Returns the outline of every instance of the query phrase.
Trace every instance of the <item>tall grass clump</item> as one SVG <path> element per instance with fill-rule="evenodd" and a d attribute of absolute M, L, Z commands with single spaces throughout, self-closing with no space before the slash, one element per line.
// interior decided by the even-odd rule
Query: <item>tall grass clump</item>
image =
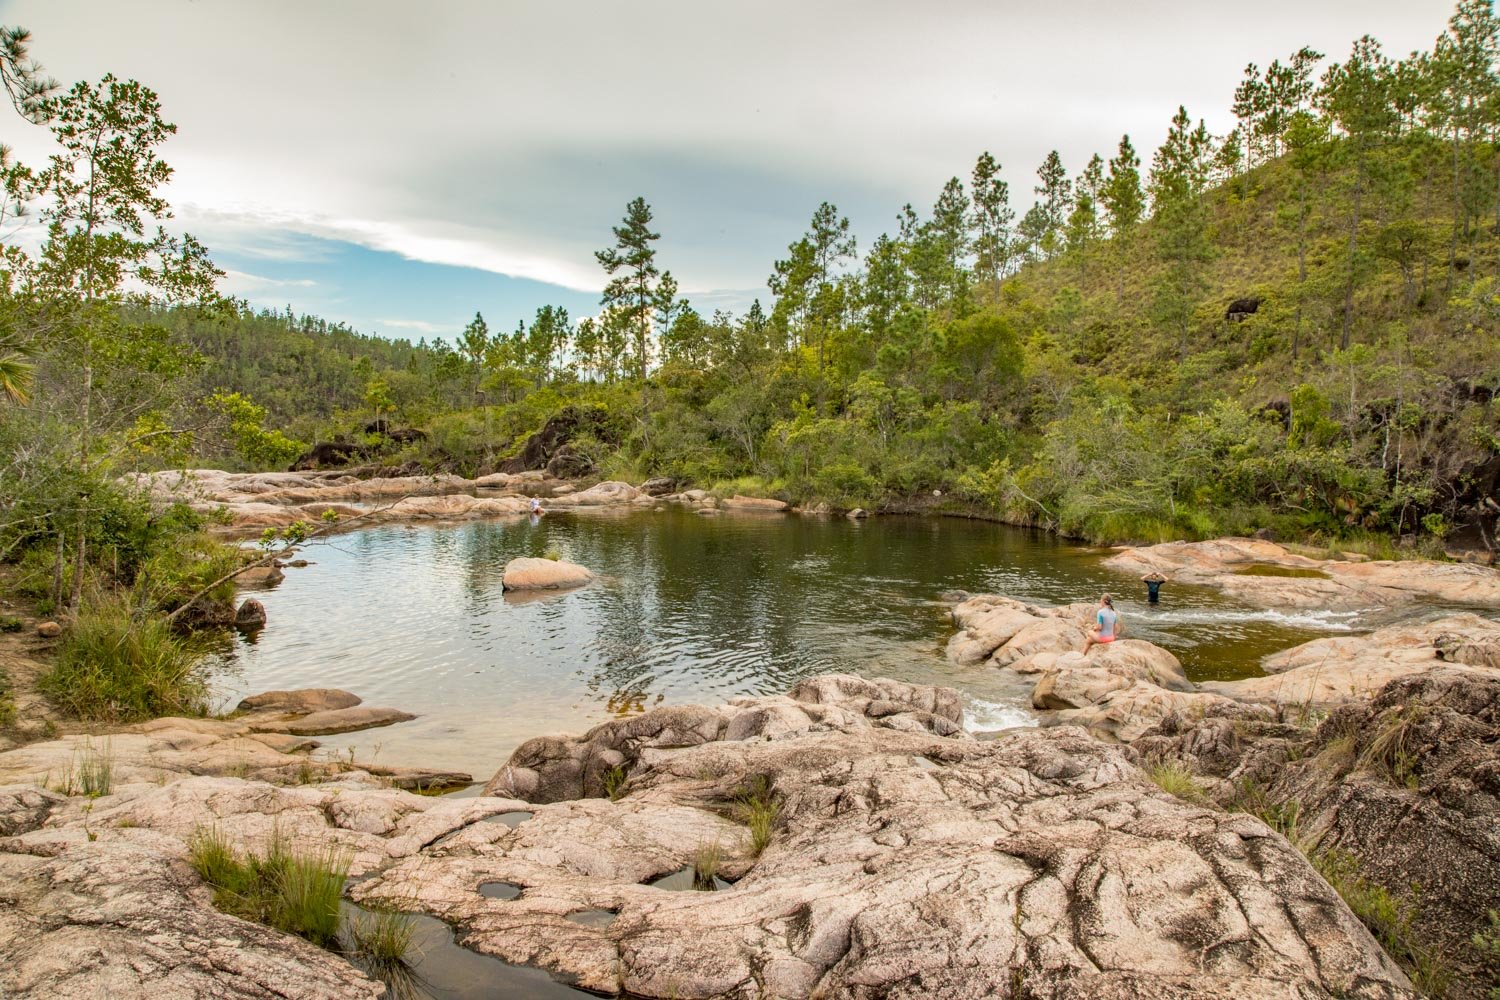
<path fill-rule="evenodd" d="M 757 774 L 735 796 L 733 812 L 736 820 L 747 826 L 750 832 L 752 853 L 758 857 L 770 843 L 781 812 L 781 797 L 775 791 L 769 778 Z"/>
<path fill-rule="evenodd" d="M 1383 775 L 1393 783 L 1414 790 L 1418 788 L 1418 730 L 1430 711 L 1424 703 L 1415 702 L 1397 706 L 1383 714 L 1373 735 L 1359 759 L 1359 764 Z"/>
<path fill-rule="evenodd" d="M 95 595 L 63 636 L 56 665 L 39 679 L 39 687 L 52 702 L 76 717 L 97 721 L 129 722 L 169 715 L 198 716 L 208 714 L 208 691 L 198 652 L 189 641 L 173 633 L 169 624 L 160 616 L 134 613 L 127 595 L 115 593 Z"/>
<path fill-rule="evenodd" d="M 409 914 L 393 909 L 368 909 L 359 913 L 348 922 L 348 931 L 353 950 L 382 980 L 392 973 L 406 970 L 416 927 L 415 923 Z"/>
<path fill-rule="evenodd" d="M 711 842 L 700 842 L 695 853 L 693 865 L 693 882 L 695 890 L 714 891 L 715 882 L 722 860 L 722 848 L 718 839 Z"/>
<path fill-rule="evenodd" d="M 1164 791 L 1180 799 L 1195 803 L 1203 803 L 1209 799 L 1205 790 L 1196 780 L 1191 770 L 1175 762 L 1160 762 L 1147 769 L 1147 776 Z"/>
<path fill-rule="evenodd" d="M 264 854 L 236 852 L 217 828 L 197 830 L 189 845 L 189 861 L 197 872 L 214 888 L 214 903 L 222 911 L 298 935 L 323 947 L 336 947 L 340 922 L 340 901 L 350 862 L 347 852 L 332 847 L 313 854 L 293 854 L 279 836 L 273 837 Z"/>

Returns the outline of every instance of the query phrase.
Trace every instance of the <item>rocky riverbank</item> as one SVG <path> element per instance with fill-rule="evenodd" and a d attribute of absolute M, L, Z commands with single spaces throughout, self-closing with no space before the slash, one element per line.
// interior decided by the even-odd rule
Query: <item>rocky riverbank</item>
<path fill-rule="evenodd" d="M 329 515 L 342 519 L 360 518 L 360 525 L 399 522 L 435 521 L 518 516 L 530 513 L 530 497 L 542 497 L 549 508 L 649 507 L 670 502 L 701 511 L 778 513 L 790 508 L 781 500 L 739 496 L 717 499 L 701 489 L 676 492 L 664 481 L 649 481 L 638 488 L 624 482 L 606 481 L 582 488 L 572 481 L 555 479 L 542 472 L 498 473 L 471 479 L 449 474 L 360 478 L 338 471 L 239 473 L 202 469 L 137 474 L 128 481 L 162 502 L 179 501 L 216 518 L 232 532 L 285 526 L 297 521 L 318 522 Z"/>
<path fill-rule="evenodd" d="M 209 826 L 240 847 L 262 847 L 270 836 L 309 850 L 336 844 L 349 851 L 355 900 L 435 914 L 462 930 L 465 946 L 516 963 L 535 964 L 601 993 L 663 998 L 952 997 L 1416 997 L 1406 978 L 1300 852 L 1260 820 L 1191 804 L 1161 792 L 1125 754 L 1072 728 L 1018 731 L 988 743 L 964 735 L 957 691 L 835 675 L 803 683 L 783 698 L 744 698 L 719 708 L 670 707 L 600 727 L 578 738 L 544 738 L 521 747 L 478 799 L 435 799 L 398 790 L 357 769 L 313 785 L 278 784 L 275 775 L 124 781 L 92 800 L 14 784 L 0 791 L 9 836 L 0 842 L 0 986 L 11 996 L 375 997 L 379 987 L 334 956 L 217 912 L 184 860 L 193 833 Z M 700 862 L 711 844 L 722 890 L 677 893 L 650 883 Z M 750 807 L 773 819 L 758 826 Z M 514 891 L 481 892 L 499 882 Z"/>

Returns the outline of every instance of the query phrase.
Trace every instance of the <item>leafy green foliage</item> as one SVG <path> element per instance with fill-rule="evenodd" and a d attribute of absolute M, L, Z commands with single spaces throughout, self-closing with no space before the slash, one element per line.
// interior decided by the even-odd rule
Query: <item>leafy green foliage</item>
<path fill-rule="evenodd" d="M 207 713 L 207 689 L 199 651 L 188 641 L 175 634 L 163 618 L 138 612 L 130 603 L 129 594 L 106 593 L 84 604 L 72 625 L 65 631 L 54 666 L 39 679 L 39 689 L 55 704 L 81 719 L 127 723 L 162 716 L 200 716 Z"/>

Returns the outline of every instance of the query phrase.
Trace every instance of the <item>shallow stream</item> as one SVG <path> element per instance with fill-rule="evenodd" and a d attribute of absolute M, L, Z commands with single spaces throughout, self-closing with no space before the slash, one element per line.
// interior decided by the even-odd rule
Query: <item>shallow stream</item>
<path fill-rule="evenodd" d="M 990 667 L 953 667 L 942 654 L 952 629 L 945 591 L 993 592 L 1046 603 L 1092 600 L 1111 590 L 1129 635 L 1157 642 L 1180 656 L 1194 680 L 1254 675 L 1263 655 L 1319 635 L 1372 627 L 1368 617 L 1346 612 L 1283 613 L 1246 608 L 1205 589 L 1167 584 L 1160 606 L 1147 606 L 1143 584 L 1100 566 L 1104 553 L 1036 532 L 962 519 L 883 517 L 860 521 L 766 514 L 701 515 L 669 507 L 551 514 L 538 519 L 474 522 L 453 526 L 383 526 L 317 540 L 302 552 L 312 566 L 288 569 L 284 583 L 257 596 L 268 608 L 269 624 L 251 639 L 239 639 L 216 689 L 228 706 L 247 693 L 275 688 L 336 687 L 420 715 L 414 723 L 324 739 L 329 748 L 354 748 L 361 759 L 464 770 L 486 780 L 520 742 L 536 734 L 571 731 L 668 703 L 720 703 L 736 695 L 786 692 L 799 678 L 834 670 L 956 686 L 965 693 L 971 730 L 993 730 L 1032 721 L 1024 691 Z M 550 551 L 593 569 L 602 578 L 573 593 L 503 594 L 500 573 L 508 559 Z"/>

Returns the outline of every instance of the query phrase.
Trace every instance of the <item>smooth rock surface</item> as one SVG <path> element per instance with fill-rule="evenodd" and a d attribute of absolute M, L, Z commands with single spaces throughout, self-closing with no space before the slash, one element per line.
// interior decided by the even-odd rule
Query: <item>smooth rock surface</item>
<path fill-rule="evenodd" d="M 523 557 L 510 560 L 503 570 L 502 586 L 506 590 L 531 590 L 566 589 L 585 585 L 593 579 L 593 573 L 586 568 L 567 561 L 542 558 Z"/>
<path fill-rule="evenodd" d="M 340 957 L 294 937 L 226 915 L 213 908 L 199 878 L 180 857 L 182 845 L 138 831 L 140 838 L 68 843 L 38 855 L 0 850 L 0 996 L 17 1000 L 92 1000 L 96 998 L 167 1000 L 302 998 L 309 1000 L 370 1000 L 384 995 L 384 988 L 361 974 Z"/>

